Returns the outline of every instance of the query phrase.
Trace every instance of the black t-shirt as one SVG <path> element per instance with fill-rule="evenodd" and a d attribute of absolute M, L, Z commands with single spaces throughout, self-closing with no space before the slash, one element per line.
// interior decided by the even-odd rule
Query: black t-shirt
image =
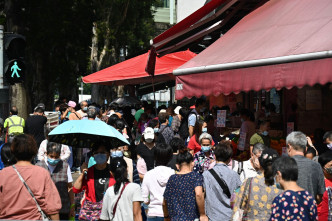
<path fill-rule="evenodd" d="M 32 115 L 34 116 L 30 116 L 26 121 L 25 126 L 25 133 L 33 136 L 38 146 L 45 138 L 44 133 L 44 125 L 46 124 L 47 120 L 48 119 L 44 116 L 36 115 Z"/>
<path fill-rule="evenodd" d="M 177 155 L 175 155 L 173 154 L 172 158 L 167 165 L 169 167 L 177 171 L 178 170 L 176 166 L 176 161 Z"/>
<path fill-rule="evenodd" d="M 94 168 L 94 182 L 95 190 L 96 202 L 98 202 L 102 200 L 104 195 L 104 191 L 105 193 L 107 189 L 108 188 L 110 176 L 110 172 L 109 167 L 107 167 L 103 170 L 98 170 Z"/>
<path fill-rule="evenodd" d="M 144 160 L 146 164 L 147 168 L 148 171 L 154 168 L 154 153 L 155 147 L 154 147 L 151 149 L 148 148 L 144 143 L 140 143 L 137 147 L 137 154 L 141 156 Z"/>

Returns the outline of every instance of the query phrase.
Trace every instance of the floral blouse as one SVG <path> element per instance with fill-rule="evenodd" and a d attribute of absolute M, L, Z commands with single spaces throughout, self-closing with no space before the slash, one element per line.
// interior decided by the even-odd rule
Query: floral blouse
<path fill-rule="evenodd" d="M 247 220 L 258 221 L 262 221 L 269 220 L 271 212 L 271 207 L 273 199 L 279 194 L 281 194 L 282 190 L 278 189 L 275 185 L 271 186 L 267 186 L 265 183 L 265 179 L 263 174 L 260 174 L 252 179 L 247 191 L 244 190 L 246 183 L 249 179 L 245 180 L 241 186 L 239 191 L 236 195 L 233 210 L 233 218 L 235 214 L 239 209 L 242 197 L 244 197 L 243 203 L 241 207 L 244 211 L 248 207 L 247 214 Z"/>
<path fill-rule="evenodd" d="M 275 198 L 272 204 L 272 212 L 270 220 L 272 221 L 283 220 L 292 220 L 305 221 L 318 220 L 317 211 L 317 206 L 315 201 L 311 195 L 306 191 L 298 191 L 296 192 L 288 190 L 281 194 Z"/>
<path fill-rule="evenodd" d="M 201 173 L 201 174 L 205 171 L 211 168 L 213 162 L 214 164 L 215 162 L 215 156 L 213 150 L 210 150 L 210 155 L 207 157 L 204 152 L 200 151 L 195 154 L 194 157 L 194 171 L 197 172 Z"/>

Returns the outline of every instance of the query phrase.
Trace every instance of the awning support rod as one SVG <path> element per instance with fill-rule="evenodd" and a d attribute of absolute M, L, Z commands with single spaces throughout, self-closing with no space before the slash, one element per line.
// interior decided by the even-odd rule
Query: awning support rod
<path fill-rule="evenodd" d="M 185 75 L 198 73 L 202 73 L 218 71 L 229 70 L 233 69 L 246 68 L 260 66 L 272 65 L 284 63 L 298 62 L 302 61 L 319 59 L 330 58 L 332 57 L 332 50 L 328 50 L 330 51 L 325 51 L 309 53 L 296 55 L 291 55 L 279 57 L 254 60 L 228 63 L 205 66 L 189 68 L 179 69 L 174 70 L 173 73 L 175 76 L 180 75 Z"/>

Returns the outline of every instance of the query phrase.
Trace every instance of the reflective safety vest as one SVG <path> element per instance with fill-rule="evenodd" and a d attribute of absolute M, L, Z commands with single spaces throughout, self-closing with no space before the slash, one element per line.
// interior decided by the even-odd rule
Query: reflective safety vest
<path fill-rule="evenodd" d="M 14 133 L 23 133 L 24 131 L 24 129 L 25 123 L 23 118 L 16 116 L 12 116 L 6 119 L 8 120 L 7 124 L 8 130 L 8 134 L 10 135 Z M 5 121 L 5 125 L 6 127 L 6 123 Z"/>

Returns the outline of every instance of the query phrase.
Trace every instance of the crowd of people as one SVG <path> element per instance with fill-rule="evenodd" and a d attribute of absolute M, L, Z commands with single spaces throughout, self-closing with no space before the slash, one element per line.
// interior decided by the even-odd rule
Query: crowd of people
<path fill-rule="evenodd" d="M 1 148 L 0 173 L 0 219 L 39 220 L 44 217 L 54 220 L 86 220 L 146 220 L 150 221 L 171 220 L 209 220 L 213 221 L 226 220 L 332 220 L 332 131 L 328 131 L 313 140 L 300 131 L 291 132 L 286 138 L 287 153 L 281 156 L 271 145 L 269 116 L 256 118 L 249 110 L 243 109 L 230 113 L 228 107 L 214 107 L 210 110 L 205 99 L 199 97 L 192 108 L 171 105 L 157 108 L 146 102 L 137 107 L 123 106 L 113 103 L 106 107 L 84 101 L 77 105 L 74 101 L 57 101 L 54 108 L 59 114 L 59 124 L 73 120 L 96 120 L 103 121 L 120 132 L 131 145 L 117 147 L 109 143 L 97 142 L 90 148 L 76 148 L 49 141 L 50 128 L 46 127 L 45 105 L 39 103 L 27 120 L 20 117 L 17 107 L 11 107 L 10 116 L 3 123 L 2 132 L 6 130 Z M 243 149 L 238 149 L 232 138 L 238 136 L 217 127 L 217 110 L 227 110 L 227 116 L 240 116 L 242 124 L 239 133 L 246 133 Z M 244 151 L 249 159 L 239 160 Z M 72 175 L 76 171 L 80 174 L 75 181 Z"/>

